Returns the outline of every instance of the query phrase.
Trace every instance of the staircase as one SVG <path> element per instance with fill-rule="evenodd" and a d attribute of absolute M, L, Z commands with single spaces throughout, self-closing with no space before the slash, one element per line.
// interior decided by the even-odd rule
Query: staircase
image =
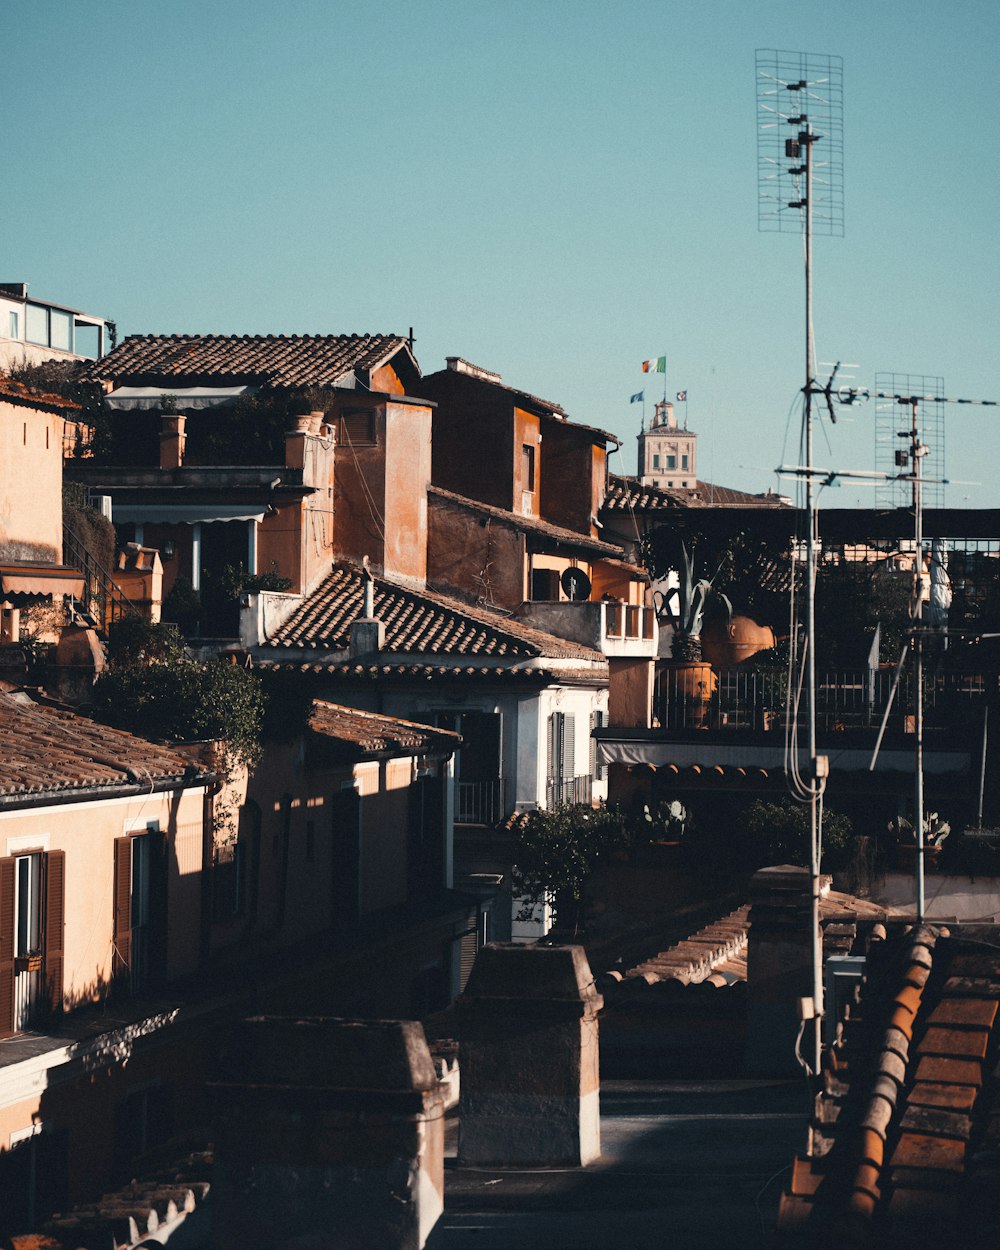
<path fill-rule="evenodd" d="M 63 558 L 65 563 L 81 570 L 84 576 L 84 591 L 82 600 L 74 604 L 77 615 L 90 626 L 96 629 L 102 638 L 106 638 L 108 629 L 112 623 L 127 616 L 137 617 L 141 615 L 114 580 L 110 573 L 104 568 L 70 528 L 64 526 L 63 541 Z"/>

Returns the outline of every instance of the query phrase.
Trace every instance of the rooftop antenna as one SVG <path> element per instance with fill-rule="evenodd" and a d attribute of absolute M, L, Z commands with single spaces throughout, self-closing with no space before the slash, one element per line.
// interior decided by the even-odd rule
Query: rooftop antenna
<path fill-rule="evenodd" d="M 934 503 L 943 502 L 944 478 L 927 478 L 923 464 L 938 453 L 937 466 L 944 470 L 944 404 L 998 407 L 1000 401 L 945 397 L 943 377 L 878 372 L 874 391 L 842 388 L 837 397 L 846 404 L 869 399 L 876 400 L 876 452 L 886 458 L 887 428 L 895 438 L 909 439 L 909 447 L 891 445 L 893 465 L 902 472 L 876 475 L 886 479 L 879 492 L 883 503 L 891 507 L 902 503 L 897 492 L 908 484 L 914 520 L 914 586 L 911 612 L 913 637 L 901 653 L 870 767 L 874 768 L 909 648 L 913 648 L 914 678 L 915 784 L 916 885 L 917 923 L 923 923 L 925 914 L 924 773 L 923 764 L 923 650 L 924 640 L 923 605 L 923 514 L 929 488 L 938 488 Z M 896 414 L 900 405 L 910 411 L 909 429 L 899 430 Z M 922 429 L 922 415 L 932 431 L 929 437 Z"/>
<path fill-rule="evenodd" d="M 843 172 L 843 70 L 841 57 L 772 50 L 756 51 L 758 166 L 758 226 L 761 231 L 798 232 L 804 239 L 805 282 L 805 382 L 803 388 L 803 433 L 807 568 L 806 589 L 806 656 L 808 773 L 804 779 L 798 774 L 798 746 L 793 737 L 788 755 L 792 795 L 809 804 L 813 1015 L 808 1065 L 814 1075 L 820 1072 L 823 1006 L 823 976 L 820 926 L 821 803 L 829 762 L 816 751 L 815 599 L 817 526 L 813 472 L 813 394 L 825 394 L 831 418 L 833 375 L 826 390 L 816 385 L 813 315 L 813 239 L 816 232 L 841 237 L 844 227 Z"/>

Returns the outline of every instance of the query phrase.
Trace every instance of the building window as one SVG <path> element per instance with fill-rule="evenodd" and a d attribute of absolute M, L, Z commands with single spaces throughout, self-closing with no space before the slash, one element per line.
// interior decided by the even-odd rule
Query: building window
<path fill-rule="evenodd" d="M 29 342 L 41 345 L 48 345 L 49 338 L 48 317 L 48 310 L 43 306 L 28 303 L 26 307 L 26 338 Z"/>
<path fill-rule="evenodd" d="M 688 470 L 689 466 L 689 457 L 687 454 L 683 454 L 681 458 L 681 466 L 684 471 Z"/>
<path fill-rule="evenodd" d="M 48 1007 L 56 1009 L 62 1005 L 63 980 L 64 902 L 65 853 L 32 852 L 0 859 L 0 1038 L 31 1027 Z"/>
<path fill-rule="evenodd" d="M 19 315 L 17 311 L 10 310 L 9 315 L 9 337 L 13 339 L 18 339 L 20 335 L 19 326 Z"/>
<path fill-rule="evenodd" d="M 560 597 L 560 575 L 557 570 L 545 568 L 531 570 L 531 601 L 558 601 Z"/>
<path fill-rule="evenodd" d="M 665 458 L 666 462 L 664 467 L 669 470 L 673 470 L 676 469 L 676 454 L 668 454 Z"/>
<path fill-rule="evenodd" d="M 338 425 L 338 443 L 343 446 L 355 447 L 366 446 L 375 446 L 377 442 L 376 432 L 375 409 L 345 409 L 340 415 Z"/>
<path fill-rule="evenodd" d="M 522 491 L 532 492 L 535 490 L 535 447 L 525 443 L 522 447 Z"/>
<path fill-rule="evenodd" d="M 115 846 L 113 974 L 133 993 L 146 989 L 152 981 L 155 963 L 163 943 L 155 940 L 162 931 L 162 918 L 156 914 L 162 900 L 159 896 L 160 851 L 163 845 L 157 822 L 150 822 L 146 832 L 117 839 Z"/>
<path fill-rule="evenodd" d="M 660 468 L 660 456 L 658 453 L 654 453 L 652 459 L 652 466 L 655 470 Z"/>
<path fill-rule="evenodd" d="M 577 780 L 589 782 L 589 778 L 577 778 L 575 772 L 575 718 L 573 714 L 554 712 L 548 718 L 546 768 L 546 806 L 551 808 L 560 804 L 570 804 L 590 801 L 590 794 L 581 791 Z"/>

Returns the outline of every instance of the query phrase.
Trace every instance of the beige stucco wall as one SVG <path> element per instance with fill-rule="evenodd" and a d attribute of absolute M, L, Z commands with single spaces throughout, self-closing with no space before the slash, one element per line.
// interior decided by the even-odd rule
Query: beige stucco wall
<path fill-rule="evenodd" d="M 0 813 L 0 855 L 7 856 L 26 851 L 65 851 L 64 1003 L 67 1007 L 97 999 L 112 975 L 114 841 L 132 832 L 144 831 L 149 823 L 156 821 L 168 840 L 167 868 L 168 930 L 167 975 L 170 980 L 194 971 L 198 965 L 204 788 L 184 791 Z"/>
<path fill-rule="evenodd" d="M 62 415 L 0 401 L 0 558 L 14 560 L 38 560 L 60 564 L 62 558 L 62 489 L 63 419 Z"/>

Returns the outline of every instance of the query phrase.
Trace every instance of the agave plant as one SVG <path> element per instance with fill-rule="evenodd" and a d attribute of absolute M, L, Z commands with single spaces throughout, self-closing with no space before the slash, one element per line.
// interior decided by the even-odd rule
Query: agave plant
<path fill-rule="evenodd" d="M 696 579 L 694 569 L 694 557 L 681 542 L 681 564 L 678 587 L 665 593 L 656 592 L 657 618 L 668 621 L 673 628 L 672 657 L 686 661 L 698 661 L 702 660 L 701 635 L 707 605 L 711 599 L 718 599 L 726 610 L 727 625 L 731 623 L 733 612 L 732 604 L 728 597 L 713 586 L 721 568 L 721 564 L 711 577 Z M 675 594 L 677 598 L 677 608 L 672 607 Z"/>

